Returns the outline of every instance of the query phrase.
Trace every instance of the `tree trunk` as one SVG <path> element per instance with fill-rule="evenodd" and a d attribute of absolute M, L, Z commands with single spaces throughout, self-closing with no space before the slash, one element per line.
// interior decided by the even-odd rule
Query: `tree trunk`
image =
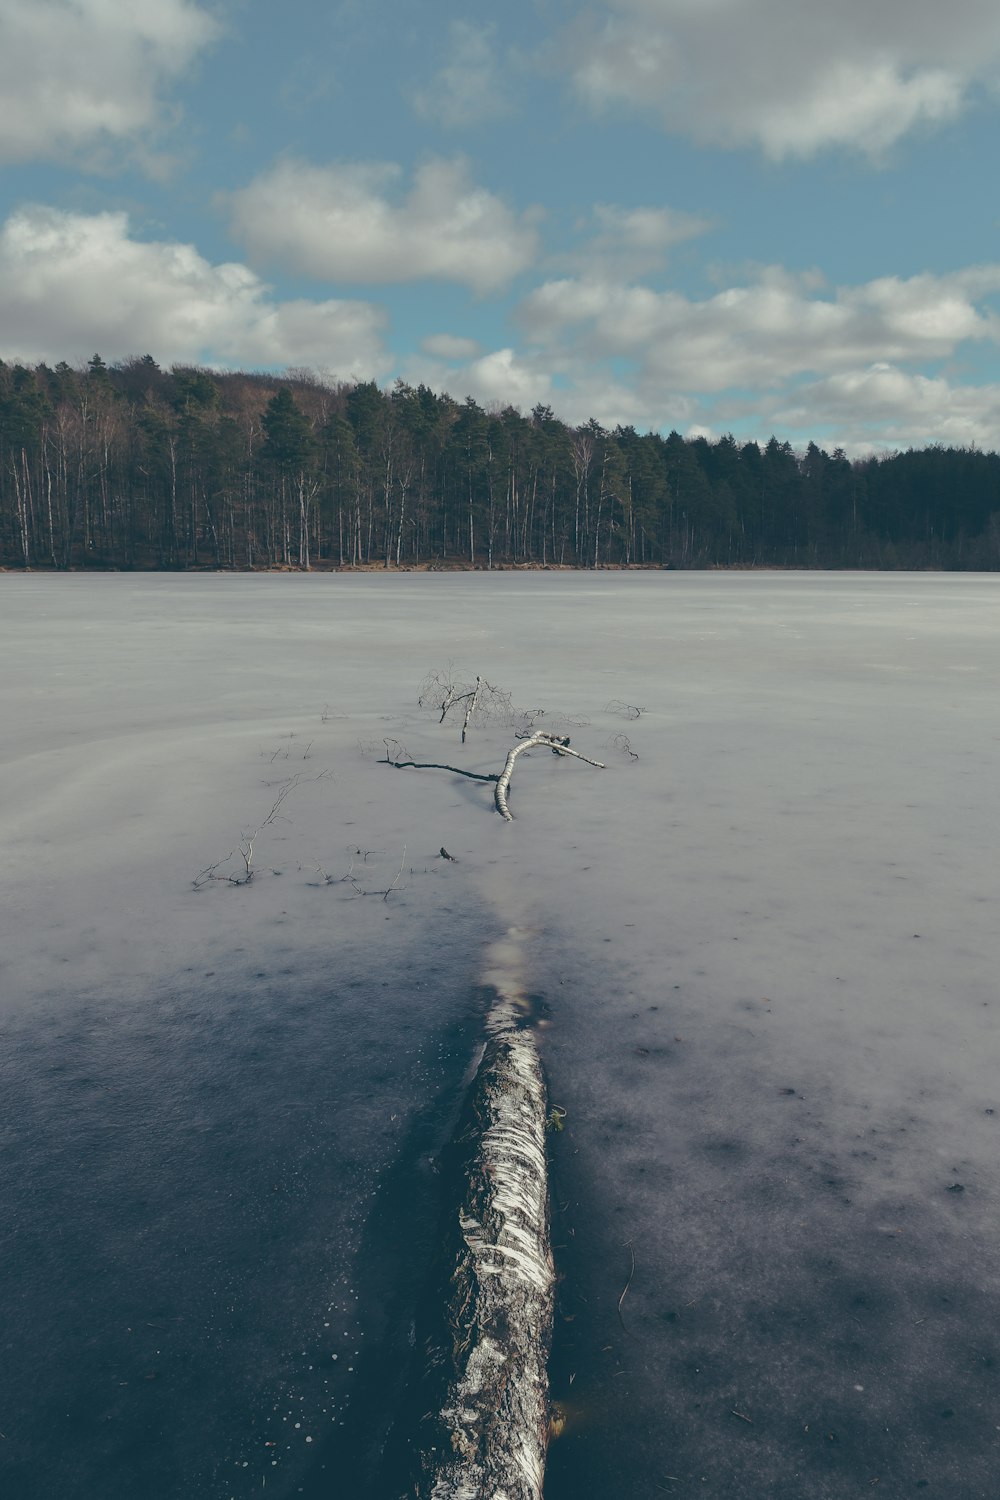
<path fill-rule="evenodd" d="M 551 1340 L 554 1301 L 545 1141 L 546 1092 L 533 1035 L 520 1021 L 516 998 L 501 992 L 488 1020 L 489 1037 L 472 1088 L 463 1142 L 469 1154 L 464 1200 L 458 1216 L 460 1235 L 450 1287 L 447 1346 L 431 1352 L 446 1367 L 447 1389 L 442 1409 L 423 1423 L 414 1495 L 421 1500 L 541 1500 L 549 1424 L 547 1361 Z"/>

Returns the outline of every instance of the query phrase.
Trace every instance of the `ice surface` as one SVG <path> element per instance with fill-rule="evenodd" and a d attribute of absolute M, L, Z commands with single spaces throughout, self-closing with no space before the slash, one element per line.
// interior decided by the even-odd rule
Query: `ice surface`
<path fill-rule="evenodd" d="M 0 582 L 4 862 L 0 1018 L 4 1032 L 4 1279 L 12 1317 L 4 1375 L 4 1453 L 19 1495 L 144 1493 L 218 1495 L 319 1493 L 347 1452 L 359 1380 L 375 1404 L 387 1366 L 355 1349 L 402 1342 L 432 1233 L 433 1157 L 479 1034 L 478 978 L 486 943 L 512 923 L 532 929 L 529 982 L 545 1003 L 544 1058 L 567 1128 L 554 1139 L 563 1317 L 554 1373 L 568 1432 L 551 1450 L 548 1496 L 680 1493 L 715 1497 L 996 1494 L 998 1399 L 997 749 L 1000 742 L 1000 580 L 991 576 L 514 574 L 339 577 L 4 577 Z M 459 736 L 414 706 L 421 677 L 452 659 L 466 677 L 481 671 L 609 766 L 522 755 L 512 784 L 513 825 L 494 816 L 487 785 L 379 764 L 383 736 L 397 736 L 415 758 L 499 771 L 511 734 L 499 725 Z M 191 882 L 263 820 L 290 776 L 300 779 L 256 844 L 252 885 Z M 615 699 L 645 709 L 625 720 Z"/>

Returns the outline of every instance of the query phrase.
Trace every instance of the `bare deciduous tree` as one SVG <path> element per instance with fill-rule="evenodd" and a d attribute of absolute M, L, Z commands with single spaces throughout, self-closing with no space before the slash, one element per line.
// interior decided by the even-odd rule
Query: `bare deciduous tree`
<path fill-rule="evenodd" d="M 489 723 L 504 724 L 512 722 L 514 713 L 510 695 L 477 675 L 473 684 L 456 676 L 453 664 L 449 663 L 446 668 L 435 670 L 427 674 L 419 690 L 418 703 L 421 708 L 431 708 L 439 714 L 438 722 L 442 724 L 450 714 L 462 713 L 461 742 L 465 743 L 467 733 L 471 727 L 480 727 Z"/>

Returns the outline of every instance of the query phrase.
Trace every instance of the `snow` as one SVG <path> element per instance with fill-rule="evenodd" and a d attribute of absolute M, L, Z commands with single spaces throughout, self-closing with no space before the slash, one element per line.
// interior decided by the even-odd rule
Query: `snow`
<path fill-rule="evenodd" d="M 308 1459 L 262 1446 L 293 1406 L 315 1434 L 377 1407 L 385 1365 L 327 1375 L 330 1344 L 405 1346 L 405 1313 L 387 1306 L 401 1275 L 414 1301 L 434 1215 L 393 1253 L 393 1214 L 416 1208 L 480 1041 L 489 943 L 518 927 L 553 1099 L 568 1115 L 553 1143 L 564 1320 L 553 1372 L 568 1435 L 553 1447 L 546 1496 L 668 1491 L 738 1497 L 914 1493 L 992 1496 L 1000 1409 L 996 989 L 997 748 L 1000 743 L 1000 579 L 988 575 L 537 574 L 372 576 L 11 576 L 0 578 L 3 866 L 0 1019 L 5 1035 L 7 1294 L 18 1308 L 4 1380 L 6 1457 L 25 1497 L 69 1486 L 96 1498 L 141 1481 L 146 1493 L 250 1494 L 294 1494 L 349 1453 L 317 1438 Z M 502 726 L 459 731 L 415 707 L 418 683 L 450 660 L 472 681 L 479 672 L 608 769 L 534 752 L 517 759 L 508 827 L 494 812 L 490 785 L 379 763 L 384 735 L 399 738 L 413 757 L 498 773 L 512 741 Z M 300 778 L 256 842 L 251 885 L 193 881 L 262 821 L 290 777 Z M 104 1274 L 100 1317 L 155 1304 L 156 1342 L 130 1365 L 133 1334 L 87 1318 L 81 1288 Z M 200 1435 L 176 1449 L 135 1392 L 156 1349 L 169 1351 L 143 1400 Z M 90 1395 L 70 1425 L 58 1413 L 84 1381 Z M 610 743 L 626 733 L 637 761 Z M 614 699 L 645 709 L 624 720 Z"/>

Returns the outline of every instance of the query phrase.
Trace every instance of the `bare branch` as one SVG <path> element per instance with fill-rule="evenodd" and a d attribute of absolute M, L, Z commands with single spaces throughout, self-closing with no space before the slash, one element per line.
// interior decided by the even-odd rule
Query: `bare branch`
<path fill-rule="evenodd" d="M 513 770 L 519 755 L 529 749 L 544 746 L 557 756 L 571 756 L 597 768 L 604 769 L 604 764 L 570 748 L 569 736 L 557 736 L 545 731 L 537 730 L 529 736 L 521 739 L 509 750 L 503 769 L 498 773 L 476 773 L 449 764 L 417 762 L 411 759 L 403 759 L 393 754 L 393 748 L 402 749 L 398 741 L 386 737 L 386 763 L 394 768 L 437 769 L 472 780 L 493 784 L 496 810 L 507 821 L 513 821 L 508 802 L 508 791 Z"/>
<path fill-rule="evenodd" d="M 256 842 L 262 831 L 282 816 L 281 809 L 287 797 L 294 789 L 303 784 L 328 778 L 330 774 L 328 769 L 312 777 L 303 777 L 302 773 L 296 773 L 281 784 L 280 789 L 264 819 L 250 831 L 241 833 L 239 845 L 222 859 L 209 866 L 196 877 L 192 883 L 197 890 L 212 880 L 216 880 L 234 885 L 250 884 L 254 877 L 253 862 Z M 243 874 L 217 874 L 219 870 L 235 857 L 237 849 L 243 862 Z"/>
<path fill-rule="evenodd" d="M 392 891 L 397 888 L 400 879 L 402 875 L 405 863 L 406 847 L 404 843 L 399 869 L 393 881 L 383 895 L 383 900 L 387 900 Z"/>
<path fill-rule="evenodd" d="M 461 743 L 465 744 L 467 731 L 476 709 L 482 684 L 482 678 L 477 676 L 475 689 L 469 698 L 467 705 L 461 733 Z"/>
<path fill-rule="evenodd" d="M 551 747 L 552 753 L 558 756 L 571 756 L 579 759 L 597 768 L 605 769 L 605 763 L 597 761 L 569 747 L 568 738 L 562 739 L 554 736 L 554 742 Z M 542 743 L 546 742 L 547 737 L 543 737 Z"/>
<path fill-rule="evenodd" d="M 508 802 L 508 790 L 517 758 L 524 752 L 537 746 L 546 746 L 556 755 L 569 755 L 582 760 L 598 768 L 604 768 L 602 763 L 593 760 L 570 748 L 568 737 L 558 737 L 541 730 L 535 732 L 529 738 L 523 739 L 509 751 L 504 767 L 497 781 L 494 795 L 496 808 L 505 821 L 513 821 Z"/>
<path fill-rule="evenodd" d="M 471 728 L 489 723 L 510 724 L 516 717 L 509 694 L 478 675 L 474 683 L 458 680 L 453 664 L 449 663 L 447 667 L 429 673 L 421 685 L 418 696 L 418 703 L 421 708 L 433 707 L 438 715 L 438 724 L 443 723 L 447 716 L 465 705 L 461 732 L 462 744 Z"/>
<path fill-rule="evenodd" d="M 397 769 L 409 768 L 426 769 L 439 769 L 468 779 L 495 784 L 498 780 L 499 773 L 474 773 L 445 763 L 422 763 L 411 760 L 387 760 L 388 764 Z"/>
<path fill-rule="evenodd" d="M 618 752 L 630 758 L 633 762 L 637 762 L 639 758 L 638 754 L 633 750 L 630 739 L 626 734 L 619 732 L 609 738 L 605 743 L 605 749 Z"/>
<path fill-rule="evenodd" d="M 379 896 L 385 901 L 395 891 L 403 889 L 399 884 L 405 869 L 406 847 L 404 844 L 399 867 L 394 878 L 387 888 L 367 889 L 362 887 L 353 873 L 354 867 L 353 859 L 349 872 L 343 879 L 350 883 L 356 895 L 361 896 Z M 364 856 L 367 861 L 367 851 Z"/>

